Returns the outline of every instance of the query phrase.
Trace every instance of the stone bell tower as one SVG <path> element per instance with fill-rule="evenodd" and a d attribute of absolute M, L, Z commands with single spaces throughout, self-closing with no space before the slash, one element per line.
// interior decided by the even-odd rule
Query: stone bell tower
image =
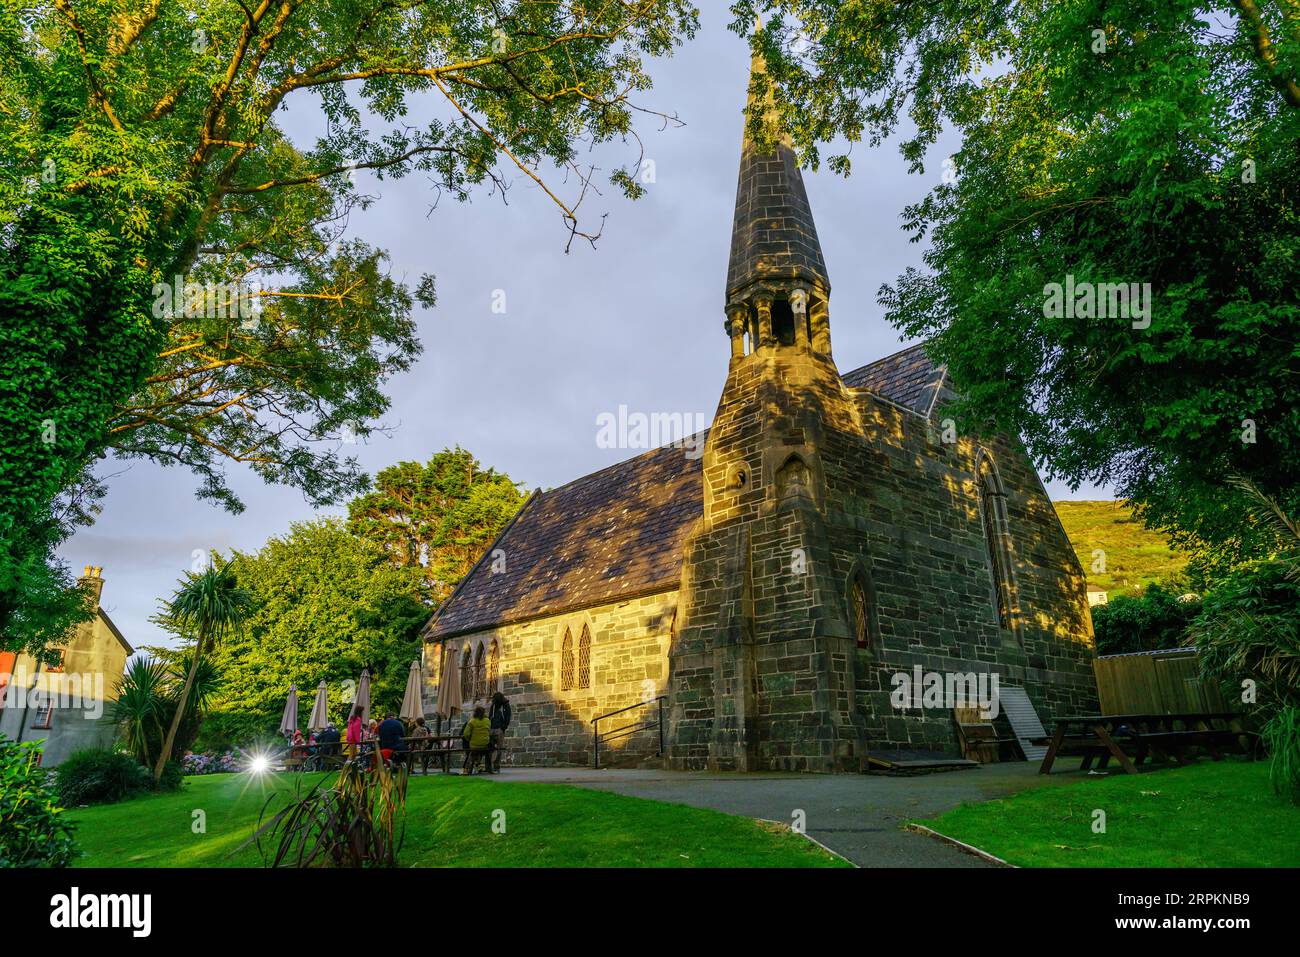
<path fill-rule="evenodd" d="M 743 141 L 726 291 L 724 328 L 731 342 L 728 375 L 703 455 L 704 515 L 686 542 L 676 631 L 670 656 L 671 765 L 684 768 L 830 770 L 859 768 L 866 756 L 854 702 L 855 650 L 841 583 L 834 572 L 833 544 L 845 478 L 835 466 L 847 444 L 861 446 L 863 431 L 857 407 L 841 380 L 831 355 L 829 307 L 830 284 L 807 195 L 790 138 L 782 132 L 772 152 L 760 152 L 747 134 Z M 766 65 L 756 57 L 752 72 L 763 73 Z"/>

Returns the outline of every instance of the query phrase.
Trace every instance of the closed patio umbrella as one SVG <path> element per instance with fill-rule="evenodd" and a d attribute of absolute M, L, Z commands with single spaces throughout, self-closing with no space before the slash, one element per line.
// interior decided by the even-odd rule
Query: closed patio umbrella
<path fill-rule="evenodd" d="M 455 649 L 444 645 L 442 666 L 435 712 L 441 717 L 449 720 L 462 709 L 460 672 L 458 665 L 458 655 Z"/>
<path fill-rule="evenodd" d="M 423 717 L 422 684 L 422 673 L 419 661 L 415 659 L 411 664 L 400 713 L 400 718 L 413 722 L 418 718 Z"/>
<path fill-rule="evenodd" d="M 315 732 L 323 730 L 329 724 L 327 701 L 327 685 L 325 680 L 321 680 L 318 687 L 308 726 L 311 731 Z"/>
<path fill-rule="evenodd" d="M 363 723 L 369 721 L 370 711 L 370 674 L 368 669 L 363 669 L 357 687 L 354 706 L 362 708 L 361 717 Z"/>
<path fill-rule="evenodd" d="M 288 736 L 292 735 L 294 731 L 298 729 L 298 699 L 296 685 L 291 685 L 279 727 L 280 734 Z"/>

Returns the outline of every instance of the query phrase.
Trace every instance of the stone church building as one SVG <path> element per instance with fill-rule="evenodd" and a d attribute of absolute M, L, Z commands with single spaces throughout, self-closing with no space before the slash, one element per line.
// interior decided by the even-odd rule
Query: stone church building
<path fill-rule="evenodd" d="M 949 383 L 919 345 L 842 374 L 832 356 L 830 283 L 802 178 L 788 139 L 764 155 L 745 138 L 741 159 L 724 308 L 731 361 L 702 456 L 689 444 L 659 448 L 530 498 L 422 632 L 431 682 L 446 674 L 460 681 L 467 706 L 500 688 L 515 709 L 505 761 L 518 764 L 591 764 L 593 717 L 639 704 L 600 725 L 603 731 L 652 722 L 662 706 L 667 766 L 735 770 L 860 770 L 872 749 L 956 750 L 951 708 L 897 707 L 890 694 L 899 673 L 996 674 L 1002 687 L 1023 686 L 1040 715 L 1083 712 L 1096 706 L 1091 623 L 1081 568 L 1033 465 L 1012 440 L 951 435 L 940 411 Z M 659 731 L 649 727 L 605 745 L 602 758 L 630 761 L 655 753 Z"/>

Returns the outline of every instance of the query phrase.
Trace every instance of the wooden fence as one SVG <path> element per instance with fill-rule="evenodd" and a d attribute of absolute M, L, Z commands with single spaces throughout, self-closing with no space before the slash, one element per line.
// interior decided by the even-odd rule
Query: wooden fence
<path fill-rule="evenodd" d="M 1111 715 L 1185 713 L 1219 713 L 1240 710 L 1226 701 L 1217 686 L 1201 679 L 1195 648 L 1180 648 L 1166 651 L 1105 656 L 1094 659 L 1093 663 L 1102 713 Z"/>

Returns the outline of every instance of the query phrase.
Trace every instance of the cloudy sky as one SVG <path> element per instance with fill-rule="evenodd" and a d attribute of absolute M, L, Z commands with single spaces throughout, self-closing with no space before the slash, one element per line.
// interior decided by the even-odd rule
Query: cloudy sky
<path fill-rule="evenodd" d="M 591 219 L 609 213 L 597 249 L 578 243 L 565 255 L 565 232 L 556 208 L 518 175 L 507 204 L 483 193 L 467 205 L 437 198 L 420 174 L 395 183 L 358 173 L 358 187 L 382 198 L 351 221 L 356 235 L 391 252 L 393 273 L 413 286 L 424 271 L 437 275 L 439 305 L 416 313 L 425 353 L 413 370 L 389 383 L 391 434 L 355 448 L 371 473 L 401 459 L 422 459 L 457 443 L 529 488 L 553 487 L 636 453 L 596 446 L 597 417 L 626 405 L 633 411 L 687 413 L 712 418 L 724 379 L 729 349 L 722 327 L 725 276 L 750 55 L 744 41 L 726 30 L 723 5 L 713 5 L 698 36 L 672 59 L 651 65 L 656 84 L 642 104 L 680 115 L 686 126 L 662 130 L 648 120 L 640 128 L 655 173 L 646 197 L 631 203 L 607 189 L 584 206 Z M 67 541 L 61 554 L 76 570 L 88 563 L 104 566 L 104 606 L 134 646 L 168 643 L 149 619 L 199 549 L 251 549 L 315 513 L 296 490 L 266 486 L 250 474 L 232 470 L 233 483 L 249 507 L 236 517 L 195 499 L 191 474 L 137 462 L 108 464 L 111 490 L 98 523 Z M 925 176 L 909 176 L 894 143 L 873 151 L 857 146 L 852 178 L 805 173 L 832 286 L 830 318 L 836 361 L 845 372 L 908 345 L 883 319 L 875 292 L 922 256 L 899 227 L 902 208 L 930 190 L 954 141 L 937 146 Z M 307 146 L 318 119 L 313 99 L 302 98 L 286 124 Z M 1105 491 L 1048 484 L 1054 498 L 1109 498 Z M 622 151 L 598 156 L 607 166 L 636 156 Z M 491 309 L 503 291 L 505 313 Z"/>

